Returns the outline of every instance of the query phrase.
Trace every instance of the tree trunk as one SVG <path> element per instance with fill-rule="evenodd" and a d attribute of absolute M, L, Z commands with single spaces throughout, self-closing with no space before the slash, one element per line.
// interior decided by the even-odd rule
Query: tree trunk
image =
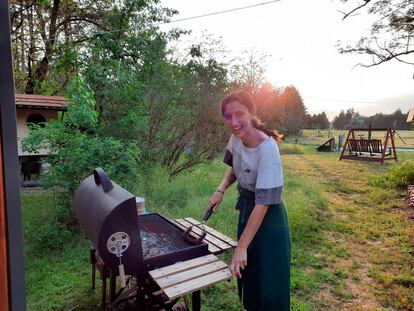
<path fill-rule="evenodd" d="M 57 20 L 60 4 L 60 0 L 53 0 L 53 6 L 52 11 L 50 17 L 50 23 L 49 28 L 47 34 L 45 27 L 41 27 L 41 35 L 44 40 L 45 48 L 45 54 L 42 59 L 38 64 L 34 74 L 34 76 L 30 76 L 27 83 L 25 93 L 28 94 L 33 94 L 35 90 L 36 85 L 40 85 L 44 81 L 45 81 L 49 72 L 49 61 L 53 54 L 54 45 L 57 35 Z M 43 26 L 45 25 L 42 15 L 42 11 L 38 10 L 38 17 Z"/>
<path fill-rule="evenodd" d="M 25 19 L 23 7 L 24 7 L 24 0 L 21 0 L 20 2 L 21 16 L 21 24 L 22 22 L 21 29 L 20 48 L 21 49 L 20 54 L 20 64 L 19 69 L 22 71 L 26 70 L 25 69 L 25 43 L 25 34 L 24 30 L 25 26 Z"/>
<path fill-rule="evenodd" d="M 27 78 L 27 82 L 25 90 L 26 95 L 27 94 L 33 94 L 34 92 L 35 82 L 33 78 L 33 60 L 35 57 L 35 46 L 33 28 L 33 7 L 31 7 L 29 12 L 28 13 L 29 35 L 30 45 L 29 52 L 27 56 L 27 61 L 28 59 L 27 66 L 28 74 Z"/>

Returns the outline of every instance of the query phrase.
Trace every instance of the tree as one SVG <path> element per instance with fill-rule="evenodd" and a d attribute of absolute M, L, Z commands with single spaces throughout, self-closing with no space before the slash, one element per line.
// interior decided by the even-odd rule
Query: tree
<path fill-rule="evenodd" d="M 327 117 L 325 112 L 323 112 L 319 114 L 314 114 L 311 119 L 311 128 L 316 129 L 327 129 L 330 127 L 330 123 Z"/>
<path fill-rule="evenodd" d="M 20 64 L 16 68 L 25 71 L 25 78 L 26 83 L 24 92 L 31 94 L 35 92 L 40 92 L 42 83 L 48 78 L 51 66 L 58 66 L 55 62 L 57 56 L 64 56 L 69 57 L 68 52 L 71 48 L 88 39 L 88 32 L 91 24 L 102 30 L 106 30 L 105 23 L 106 12 L 109 8 L 109 2 L 101 1 L 76 1 L 48 0 L 44 1 L 40 0 L 29 1 L 19 0 L 15 0 L 11 2 L 11 10 L 10 14 L 12 27 L 12 40 L 14 43 L 15 59 L 20 60 Z M 69 66 L 65 68 L 71 73 Z M 75 62 L 74 57 L 70 61 Z M 69 80 L 70 75 L 65 76 Z M 67 81 L 61 83 L 66 85 Z"/>
<path fill-rule="evenodd" d="M 299 130 L 303 128 L 303 124 L 306 112 L 306 108 L 304 104 L 300 94 L 296 88 L 292 86 L 287 86 L 289 87 L 284 88 L 280 96 L 281 108 L 283 112 L 284 117 L 283 124 L 284 130 L 286 134 L 298 134 Z"/>
<path fill-rule="evenodd" d="M 349 18 L 354 14 L 361 10 L 366 10 L 368 14 L 376 15 L 378 18 L 371 26 L 371 30 L 369 35 L 361 37 L 358 43 L 351 45 L 341 46 L 339 49 L 340 53 L 352 53 L 365 54 L 371 56 L 371 63 L 359 64 L 365 67 L 375 66 L 391 60 L 396 60 L 407 64 L 414 65 L 411 55 L 414 53 L 414 46 L 412 43 L 414 32 L 414 8 L 411 0 L 364 0 L 355 5 L 354 8 L 344 14 L 343 20 Z M 341 0 L 341 2 L 347 3 L 354 2 L 353 0 Z"/>
<path fill-rule="evenodd" d="M 264 83 L 255 95 L 253 96 L 255 100 L 257 107 L 257 114 L 267 127 L 275 129 L 283 129 L 284 125 L 285 116 L 282 107 L 280 97 L 280 90 L 269 83 Z"/>
<path fill-rule="evenodd" d="M 400 109 L 397 109 L 394 113 L 390 114 L 388 114 L 378 113 L 372 116 L 367 117 L 365 121 L 365 123 L 377 128 L 389 128 L 401 130 L 407 130 L 411 128 L 410 124 L 406 122 L 406 114 L 403 114 Z"/>
<path fill-rule="evenodd" d="M 121 36 L 113 33 L 103 34 L 93 40 L 84 54 L 86 66 L 83 73 L 96 94 L 97 106 L 104 127 L 105 135 L 137 142 L 141 150 L 140 161 L 150 167 L 156 163 L 164 166 L 172 176 L 197 164 L 210 160 L 221 151 L 225 141 L 223 128 L 220 120 L 218 104 L 228 86 L 226 65 L 219 62 L 208 51 L 213 42 L 201 42 L 192 46 L 184 59 L 179 62 L 166 45 L 182 34 L 181 30 L 163 34 L 156 26 L 140 27 L 142 17 L 132 14 L 127 5 L 119 7 L 119 13 L 113 15 L 112 22 L 117 23 L 120 19 L 137 30 L 133 32 L 123 32 Z"/>
<path fill-rule="evenodd" d="M 334 118 L 333 123 L 333 127 L 336 129 L 342 129 L 351 128 L 354 123 L 356 123 L 354 121 L 356 117 L 359 117 L 359 113 L 355 112 L 354 108 L 349 108 L 346 112 L 342 109 L 339 114 Z"/>
<path fill-rule="evenodd" d="M 265 84 L 266 63 L 269 56 L 253 49 L 244 51 L 242 55 L 237 58 L 231 69 L 231 78 L 233 82 L 233 88 L 242 88 L 244 89 L 254 96 L 258 93 L 259 89 Z"/>
<path fill-rule="evenodd" d="M 12 0 L 11 5 L 10 17 L 12 28 L 12 38 L 16 71 L 18 72 L 17 88 L 26 93 L 63 93 L 70 79 L 75 76 L 81 65 L 78 59 L 80 51 L 91 38 L 95 37 L 97 33 L 106 32 L 112 32 L 115 36 L 120 36 L 127 31 L 130 26 L 125 19 L 117 19 L 118 23 L 113 23 L 113 16 L 120 12 L 119 7 L 128 7 L 131 14 L 140 14 L 143 23 L 139 26 L 146 27 L 145 23 L 154 23 L 168 20 L 176 11 L 156 6 L 159 0 L 137 0 L 113 2 L 106 0 L 93 1 L 89 0 L 35 0 L 31 1 L 23 0 Z M 47 81 L 48 85 L 43 84 Z"/>

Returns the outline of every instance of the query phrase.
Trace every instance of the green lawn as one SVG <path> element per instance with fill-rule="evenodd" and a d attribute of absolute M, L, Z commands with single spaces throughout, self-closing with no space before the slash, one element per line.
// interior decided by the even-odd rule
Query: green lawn
<path fill-rule="evenodd" d="M 345 161 L 338 161 L 339 153 L 315 153 L 314 146 L 292 145 L 281 145 L 285 184 L 284 199 L 288 212 L 292 238 L 292 310 L 414 310 L 414 304 L 414 252 L 408 236 L 414 232 L 413 222 L 408 219 L 403 204 L 403 194 L 395 190 L 371 185 L 370 179 L 386 172 L 395 164 L 391 162 L 385 164 Z M 27 191 L 22 194 L 28 310 L 99 310 L 99 287 L 94 294 L 90 290 L 89 242 L 81 234 L 68 231 L 60 221 L 64 212 L 56 205 L 53 192 Z M 135 194 L 145 196 L 147 209 L 157 211 L 170 218 L 187 217 L 201 218 L 209 198 L 221 179 L 227 167 L 218 160 L 170 180 L 161 169 L 154 169 L 150 177 L 139 183 L 141 191 Z M 202 311 L 222 310 L 237 311 L 241 310 L 236 293 L 235 281 L 230 281 L 202 291 Z M 209 221 L 209 225 L 230 236 L 235 237 L 237 214 L 235 208 L 236 192 L 233 186 L 226 194 L 224 201 L 218 212 Z M 399 159 L 414 157 L 414 152 L 399 152 Z M 222 259 L 231 260 L 229 254 Z"/>

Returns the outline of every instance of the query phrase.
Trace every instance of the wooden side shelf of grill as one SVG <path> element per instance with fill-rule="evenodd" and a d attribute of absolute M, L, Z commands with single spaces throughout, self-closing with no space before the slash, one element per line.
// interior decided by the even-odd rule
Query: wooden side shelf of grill
<path fill-rule="evenodd" d="M 166 296 L 171 300 L 200 290 L 231 278 L 231 274 L 228 268 L 228 265 L 214 255 L 210 254 L 202 257 L 178 263 L 151 271 L 149 273 L 152 278 L 158 285 Z"/>
<path fill-rule="evenodd" d="M 204 224 L 204 228 L 207 233 L 203 241 L 208 244 L 209 250 L 212 254 L 218 254 L 236 247 L 238 242 L 232 239 L 212 228 L 205 225 Z M 180 219 L 175 219 L 174 222 L 181 228 L 185 231 L 188 228 L 193 225 L 199 225 L 200 222 L 190 217 L 186 218 Z M 197 227 L 198 226 L 193 226 L 191 231 L 191 235 L 196 238 L 200 237 L 202 232 L 201 228 Z"/>
<path fill-rule="evenodd" d="M 186 261 L 179 262 L 172 265 L 157 269 L 148 272 L 149 278 L 153 279 L 157 286 L 161 289 L 161 293 L 170 301 L 174 300 L 191 293 L 193 301 L 192 305 L 194 311 L 200 311 L 200 290 L 231 278 L 231 274 L 226 263 L 215 256 L 216 255 L 234 248 L 238 245 L 236 241 L 212 228 L 204 225 L 204 229 L 207 234 L 203 240 L 208 246 L 209 251 L 211 254 Z M 117 274 L 111 275 L 105 264 L 95 250 L 91 248 L 90 253 L 90 257 L 92 268 L 92 289 L 95 289 L 95 268 L 99 269 L 102 282 L 102 306 L 106 309 L 108 306 L 106 296 L 106 280 L 110 278 L 110 303 L 113 304 L 116 298 L 116 280 Z M 201 224 L 195 219 L 189 217 L 171 221 L 184 231 L 192 225 L 191 235 L 198 239 L 203 231 L 197 225 Z"/>

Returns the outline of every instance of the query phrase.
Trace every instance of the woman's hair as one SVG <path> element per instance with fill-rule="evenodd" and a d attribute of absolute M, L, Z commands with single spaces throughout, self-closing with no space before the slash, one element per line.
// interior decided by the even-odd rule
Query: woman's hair
<path fill-rule="evenodd" d="M 225 97 L 222 101 L 221 106 L 221 113 L 224 117 L 225 106 L 231 102 L 236 101 L 245 106 L 254 117 L 252 120 L 252 125 L 257 129 L 263 132 L 267 135 L 273 137 L 279 143 L 283 137 L 283 135 L 279 133 L 275 130 L 270 130 L 265 127 L 256 114 L 256 105 L 254 100 L 250 93 L 244 90 L 236 90 L 231 93 Z"/>

